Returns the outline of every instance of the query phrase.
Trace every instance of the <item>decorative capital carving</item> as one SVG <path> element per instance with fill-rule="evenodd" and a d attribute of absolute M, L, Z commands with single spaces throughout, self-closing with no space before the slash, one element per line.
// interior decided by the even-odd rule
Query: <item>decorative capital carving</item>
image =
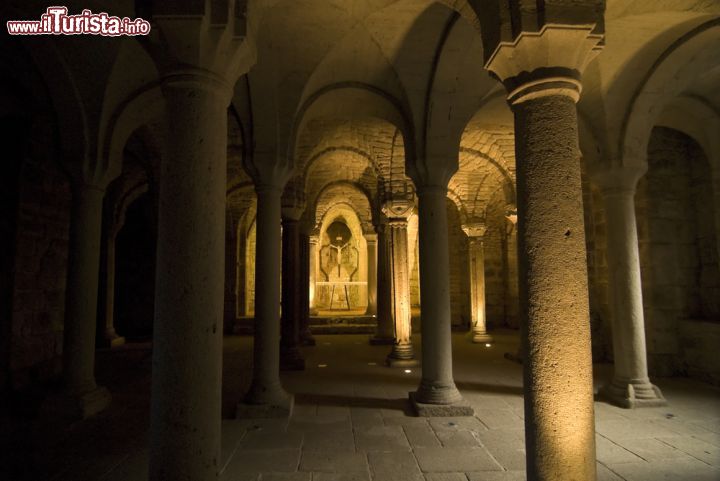
<path fill-rule="evenodd" d="M 636 189 L 637 183 L 642 176 L 647 172 L 647 164 L 633 164 L 632 166 L 611 168 L 600 170 L 594 170 L 589 172 L 589 176 L 593 184 L 597 185 L 604 195 L 622 194 L 633 195 Z"/>
<path fill-rule="evenodd" d="M 382 212 L 388 219 L 390 224 L 395 219 L 402 219 L 406 222 L 412 213 L 414 206 L 414 201 L 411 199 L 403 198 L 401 199 L 393 199 L 385 201 L 382 206 Z"/>
<path fill-rule="evenodd" d="M 577 25 L 547 24 L 538 32 L 520 32 L 514 40 L 500 42 L 484 66 L 504 83 L 508 91 L 508 102 L 512 105 L 536 98 L 552 95 L 566 95 L 578 101 L 581 90 L 581 74 L 592 59 L 599 53 L 603 38 L 602 34 L 594 33 L 595 25 Z"/>
<path fill-rule="evenodd" d="M 473 222 L 475 223 L 463 224 L 462 229 L 469 238 L 483 238 L 487 230 L 487 225 L 483 222 Z"/>

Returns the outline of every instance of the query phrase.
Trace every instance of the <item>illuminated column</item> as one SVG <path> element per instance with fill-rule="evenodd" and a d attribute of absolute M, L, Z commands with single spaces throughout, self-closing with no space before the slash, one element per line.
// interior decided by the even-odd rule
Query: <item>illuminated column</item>
<path fill-rule="evenodd" d="M 508 91 L 508 101 L 514 113 L 517 172 L 518 230 L 521 312 L 525 320 L 523 331 L 524 355 L 525 425 L 528 480 L 596 480 L 592 368 L 587 273 L 576 103 L 581 91 L 580 76 L 602 36 L 591 33 L 594 26 L 546 25 L 540 33 L 520 33 L 514 43 L 500 43 L 486 66 L 503 81 Z"/>
<path fill-rule="evenodd" d="M 485 343 L 493 341 L 491 337 L 487 332 L 486 321 L 485 286 L 484 237 L 487 227 L 482 223 L 464 225 L 462 228 L 468 238 L 471 305 L 472 324 L 471 327 L 472 341 L 475 343 Z"/>
<path fill-rule="evenodd" d="M 310 315 L 318 315 L 318 310 L 316 306 L 316 300 L 317 288 L 316 284 L 317 280 L 318 264 L 318 235 L 310 235 L 309 238 L 309 293 Z"/>
<path fill-rule="evenodd" d="M 365 234 L 367 246 L 368 270 L 367 278 L 368 278 L 367 289 L 368 307 L 367 305 L 366 315 L 371 316 L 376 316 L 377 312 L 377 234 Z"/>
<path fill-rule="evenodd" d="M 462 403 L 463 399 L 454 382 L 452 368 L 451 322 L 450 313 L 450 279 L 447 208 L 446 202 L 447 186 L 430 185 L 418 186 L 419 210 L 420 287 L 422 294 L 421 322 L 422 336 L 422 378 L 417 391 L 411 394 L 411 399 L 419 415 L 434 416 L 473 415 L 471 406 Z"/>
<path fill-rule="evenodd" d="M 608 280 L 610 303 L 612 314 L 612 328 L 614 359 L 614 375 L 611 383 L 602 388 L 601 393 L 616 405 L 627 408 L 651 406 L 662 406 L 667 404 L 659 389 L 651 383 L 648 377 L 640 267 L 634 199 L 637 182 L 647 168 L 637 169 L 624 168 L 602 173 L 592 178 L 601 188 L 606 217 Z"/>
<path fill-rule="evenodd" d="M 118 229 L 114 226 L 107 229 L 107 234 L 105 252 L 105 272 L 106 276 L 105 291 L 105 304 L 104 308 L 105 314 L 105 329 L 103 337 L 108 346 L 113 347 L 122 346 L 125 342 L 125 338 L 118 335 L 114 326 L 114 313 L 116 265 L 116 255 L 115 248 Z"/>
<path fill-rule="evenodd" d="M 300 257 L 300 239 L 299 218 L 302 212 L 297 209 L 282 209 L 282 283 L 281 296 L 282 300 L 281 319 L 281 338 L 280 365 L 282 370 L 304 370 L 305 362 L 299 350 L 300 310 L 300 265 L 302 261 Z"/>
<path fill-rule="evenodd" d="M 103 410 L 109 405 L 111 397 L 107 389 L 97 386 L 94 373 L 97 319 L 97 299 L 99 279 L 100 253 L 104 188 L 78 182 L 73 187 L 67 285 L 67 300 L 64 339 L 64 363 L 63 367 L 68 406 L 64 409 L 71 417 L 87 418 Z"/>
<path fill-rule="evenodd" d="M 222 342 L 224 307 L 227 111 L 233 89 L 221 78 L 200 68 L 165 74 L 161 82 L 167 113 L 168 131 L 167 156 L 161 163 L 156 283 L 150 440 L 150 480 L 213 480 L 217 478 L 220 447 Z"/>
<path fill-rule="evenodd" d="M 251 386 L 242 403 L 238 404 L 237 417 L 284 417 L 290 414 L 292 407 L 292 398 L 282 387 L 279 376 L 280 302 L 280 281 L 281 267 L 280 263 L 281 239 L 280 224 L 282 186 L 256 183 L 257 203 L 256 228 L 256 257 L 255 320 L 253 376 Z"/>
<path fill-rule="evenodd" d="M 300 256 L 301 260 L 300 271 L 300 324 L 299 341 L 301 345 L 313 346 L 317 343 L 312 335 L 309 325 L 310 321 L 310 299 L 314 294 L 314 283 L 310 279 L 310 271 L 313 261 L 311 256 L 310 237 L 307 233 L 301 233 L 300 238 Z"/>
<path fill-rule="evenodd" d="M 377 234 L 377 329 L 375 334 L 370 340 L 370 344 L 375 345 L 389 345 L 394 343 L 394 333 L 392 309 L 392 285 L 390 277 L 390 265 L 389 242 L 387 219 L 384 218 L 375 226 Z"/>
<path fill-rule="evenodd" d="M 391 351 L 386 360 L 387 364 L 392 367 L 405 367 L 416 366 L 419 362 L 415 359 L 411 337 L 412 333 L 411 322 L 408 252 L 408 238 L 407 234 L 408 218 L 412 214 L 413 204 L 412 200 L 389 200 L 383 207 L 383 212 L 388 218 L 387 226 L 389 243 L 390 282 L 392 295 L 391 300 L 391 309 L 394 331 L 394 340 Z"/>

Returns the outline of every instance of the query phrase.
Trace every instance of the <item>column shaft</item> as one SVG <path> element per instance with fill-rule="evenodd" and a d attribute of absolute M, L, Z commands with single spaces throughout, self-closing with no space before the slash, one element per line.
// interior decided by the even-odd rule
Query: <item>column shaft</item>
<path fill-rule="evenodd" d="M 154 336 L 150 444 L 150 481 L 173 480 L 204 481 L 217 479 L 220 459 L 222 333 L 224 304 L 226 165 L 226 123 L 229 94 L 223 84 L 202 72 L 195 75 L 187 73 L 165 77 L 162 87 L 166 102 L 169 133 L 166 158 L 162 162 L 161 171 Z"/>
<path fill-rule="evenodd" d="M 412 333 L 411 324 L 408 253 L 407 218 L 390 218 L 388 224 L 390 247 L 389 254 L 390 254 L 392 305 L 392 312 L 394 332 L 394 343 L 387 360 L 389 365 L 399 367 L 416 366 L 418 361 L 414 358 L 414 354 L 411 337 Z"/>
<path fill-rule="evenodd" d="M 300 314 L 300 265 L 302 261 L 300 257 L 300 233 L 298 220 L 289 218 L 282 218 L 282 285 L 281 296 L 282 300 L 281 329 L 281 370 L 304 370 L 304 361 L 299 350 Z"/>
<path fill-rule="evenodd" d="M 648 376 L 645 337 L 640 265 L 634 202 L 634 186 L 625 188 L 607 188 L 603 190 L 603 200 L 606 214 L 607 244 L 607 256 L 610 296 L 613 324 L 612 328 L 614 357 L 614 376 L 611 383 L 602 390 L 613 402 L 623 407 L 660 406 L 666 403 L 659 389 L 651 384 Z"/>
<path fill-rule="evenodd" d="M 375 227 L 378 235 L 377 244 L 377 329 L 375 334 L 370 340 L 370 344 L 392 344 L 394 339 L 394 333 L 392 311 L 392 286 L 390 276 L 390 262 L 388 232 L 388 228 L 387 223 L 382 223 Z"/>
<path fill-rule="evenodd" d="M 517 168 L 518 230 L 521 310 L 524 320 L 523 339 L 526 356 L 524 367 L 526 443 L 528 480 L 595 480 L 595 453 L 592 373 L 586 256 L 576 106 L 574 97 L 546 92 L 541 95 L 514 103 Z"/>
<path fill-rule="evenodd" d="M 300 271 L 300 328 L 299 337 L 301 345 L 315 345 L 315 340 L 312 335 L 310 328 L 310 297 L 313 290 L 311 289 L 310 270 L 312 265 L 310 236 L 306 234 L 300 234 L 300 256 L 301 260 Z"/>
<path fill-rule="evenodd" d="M 104 307 L 105 321 L 105 331 L 103 335 L 105 342 L 112 347 L 123 345 L 126 340 L 117 334 L 114 325 L 114 313 L 116 266 L 116 253 L 115 249 L 117 232 L 113 229 L 108 229 L 105 250 L 105 303 Z"/>
<path fill-rule="evenodd" d="M 317 253 L 318 240 L 318 236 L 309 236 L 309 294 L 310 314 L 317 315 L 316 300 L 317 289 L 316 285 L 318 268 L 318 251 Z"/>
<path fill-rule="evenodd" d="M 94 374 L 100 258 L 100 251 L 104 189 L 90 185 L 76 184 L 73 189 L 71 230 L 70 235 L 67 288 L 67 301 L 64 340 L 64 377 L 71 407 L 68 408 L 70 416 L 86 418 L 104 409 L 109 404 L 110 396 L 106 389 L 97 387 Z"/>
<path fill-rule="evenodd" d="M 257 231 L 256 252 L 255 324 L 252 383 L 244 400 L 245 406 L 238 405 L 238 416 L 245 417 L 276 415 L 283 416 L 288 414 L 291 404 L 290 398 L 281 385 L 279 374 L 280 305 L 281 245 L 281 187 L 269 185 L 256 185 L 257 205 L 256 227 Z M 260 405 L 263 409 L 249 409 L 248 405 Z"/>
<path fill-rule="evenodd" d="M 418 188 L 419 206 L 419 240 L 420 286 L 422 294 L 421 323 L 423 344 L 422 349 L 422 377 L 418 391 L 413 395 L 416 402 L 426 404 L 451 404 L 460 402 L 462 398 L 454 383 L 452 369 L 451 323 L 450 312 L 450 279 L 447 212 L 446 202 L 447 188 L 438 186 Z"/>
<path fill-rule="evenodd" d="M 472 340 L 477 343 L 482 343 L 491 341 L 491 337 L 487 334 L 486 317 L 485 286 L 484 244 L 482 236 L 476 237 L 469 237 L 470 285 L 471 290 Z"/>
<path fill-rule="evenodd" d="M 366 312 L 366 315 L 372 316 L 376 316 L 377 312 L 377 238 L 373 235 L 371 235 L 366 236 L 367 248 L 368 269 L 367 274 L 368 283 L 367 284 L 367 292 L 368 304 Z"/>

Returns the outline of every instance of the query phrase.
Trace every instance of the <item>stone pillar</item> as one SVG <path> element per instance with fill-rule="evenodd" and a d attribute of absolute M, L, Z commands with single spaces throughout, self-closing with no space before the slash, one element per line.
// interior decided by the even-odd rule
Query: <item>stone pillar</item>
<path fill-rule="evenodd" d="M 229 211 L 226 216 L 225 251 L 225 286 L 224 309 L 224 331 L 227 333 L 232 333 L 236 323 L 238 315 L 238 249 L 239 245 L 238 234 L 238 228 L 232 214 Z"/>
<path fill-rule="evenodd" d="M 450 278 L 447 209 L 446 202 L 447 186 L 428 185 L 430 186 L 418 186 L 419 210 L 419 239 L 420 287 L 422 294 L 421 321 L 422 337 L 422 377 L 418 390 L 410 395 L 415 408 L 419 415 L 431 416 L 473 415 L 473 408 L 464 403 L 461 395 L 454 383 L 452 368 L 451 321 L 450 302 Z"/>
<path fill-rule="evenodd" d="M 85 419 L 103 410 L 109 405 L 111 398 L 107 389 L 97 386 L 94 373 L 95 359 L 97 303 L 98 299 L 103 202 L 105 191 L 103 187 L 78 182 L 73 187 L 71 228 L 70 232 L 65 326 L 64 337 L 64 375 L 67 406 L 62 406 L 61 410 L 72 417 Z"/>
<path fill-rule="evenodd" d="M 379 224 L 375 226 L 377 234 L 377 332 L 370 339 L 370 345 L 389 345 L 394 343 L 394 332 L 392 310 L 392 285 L 390 277 L 390 261 L 387 219 L 383 219 Z"/>
<path fill-rule="evenodd" d="M 484 237 L 486 230 L 486 225 L 482 223 L 464 225 L 462 229 L 468 237 L 468 247 L 470 287 L 471 307 L 471 328 L 472 342 L 477 343 L 488 343 L 492 341 L 492 337 L 487 333 L 486 318 L 485 289 Z"/>
<path fill-rule="evenodd" d="M 377 234 L 365 234 L 365 237 L 367 245 L 367 254 L 368 264 L 367 277 L 368 281 L 367 286 L 367 293 L 368 305 L 365 315 L 376 317 L 377 313 L 377 239 Z"/>
<path fill-rule="evenodd" d="M 290 415 L 292 408 L 292 398 L 282 387 L 279 376 L 280 303 L 281 247 L 281 202 L 282 186 L 256 183 L 257 198 L 256 239 L 255 304 L 255 326 L 253 360 L 253 380 L 243 402 L 238 405 L 237 417 L 284 417 Z"/>
<path fill-rule="evenodd" d="M 522 332 L 524 355 L 525 425 L 528 479 L 547 480 L 596 480 L 592 368 L 586 257 L 576 103 L 581 89 L 580 75 L 602 37 L 592 33 L 593 26 L 546 25 L 540 33 L 521 32 L 514 43 L 500 43 L 488 62 L 487 68 L 503 81 L 508 91 L 508 101 L 514 113 L 517 168 L 518 238 L 521 314 L 525 321 Z M 543 64 L 541 59 L 558 63 Z"/>
<path fill-rule="evenodd" d="M 222 338 L 224 304 L 227 111 L 232 89 L 224 80 L 203 70 L 190 69 L 164 75 L 161 88 L 166 101 L 169 137 L 167 155 L 161 165 L 161 171 L 154 336 L 150 441 L 150 480 L 214 480 L 218 476 L 220 449 Z"/>
<path fill-rule="evenodd" d="M 609 295 L 612 317 L 612 333 L 614 356 L 614 375 L 611 383 L 601 388 L 601 394 L 616 405 L 627 408 L 651 406 L 662 406 L 667 404 L 659 389 L 651 383 L 648 375 L 641 282 L 641 275 L 636 222 L 634 198 L 637 182 L 646 169 L 623 168 L 593 176 L 593 180 L 600 186 L 606 215 L 607 254 Z"/>
<path fill-rule="evenodd" d="M 117 347 L 125 344 L 125 338 L 118 335 L 114 326 L 114 314 L 115 284 L 116 272 L 115 268 L 116 262 L 116 254 L 115 249 L 118 230 L 115 226 L 107 228 L 107 233 L 105 251 L 105 302 L 104 306 L 105 322 L 103 337 L 106 346 Z"/>
<path fill-rule="evenodd" d="M 317 289 L 316 285 L 318 269 L 318 235 L 309 235 L 309 293 L 310 315 L 317 315 L 318 311 L 315 299 L 316 299 Z"/>
<path fill-rule="evenodd" d="M 412 333 L 411 322 L 408 251 L 408 237 L 407 232 L 408 218 L 412 212 L 413 206 L 412 200 L 393 200 L 387 202 L 383 207 L 383 212 L 388 218 L 387 228 L 388 232 L 391 297 L 391 311 L 392 315 L 394 340 L 391 351 L 386 360 L 387 364 L 392 367 L 409 367 L 419 365 L 415 357 L 411 337 Z"/>
<path fill-rule="evenodd" d="M 301 261 L 300 270 L 300 324 L 299 341 L 301 345 L 310 346 L 314 346 L 316 342 L 310 330 L 310 296 L 314 289 L 311 289 L 310 271 L 311 267 L 312 259 L 310 255 L 310 235 L 301 232 L 300 239 L 300 257 Z"/>
<path fill-rule="evenodd" d="M 300 240 L 299 217 L 301 213 L 291 209 L 282 209 L 282 249 L 281 328 L 280 366 L 281 370 L 304 370 L 305 363 L 299 349 L 300 321 L 300 265 L 302 261 L 300 257 Z"/>

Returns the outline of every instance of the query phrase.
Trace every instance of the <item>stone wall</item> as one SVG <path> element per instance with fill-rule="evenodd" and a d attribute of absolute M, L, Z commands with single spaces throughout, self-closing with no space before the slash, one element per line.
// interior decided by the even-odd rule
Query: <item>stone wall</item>
<path fill-rule="evenodd" d="M 720 319 L 717 306 L 720 282 L 717 259 L 710 169 L 703 153 L 695 141 L 682 133 L 666 128 L 656 127 L 652 132 L 648 152 L 649 173 L 639 182 L 636 198 L 649 367 L 652 374 L 658 376 L 689 374 L 703 378 L 711 377 L 711 366 L 698 365 L 698 359 L 712 355 L 716 349 L 704 342 L 698 342 L 699 334 L 703 329 L 687 323 L 702 321 L 717 323 Z"/>
<path fill-rule="evenodd" d="M 19 179 L 16 249 L 14 270 L 15 274 L 12 291 L 12 319 L 10 360 L 11 384 L 14 389 L 21 389 L 35 382 L 43 382 L 59 374 L 61 366 L 67 268 L 71 194 L 68 181 L 48 153 L 51 147 L 37 140 L 30 155 L 24 159 Z"/>

